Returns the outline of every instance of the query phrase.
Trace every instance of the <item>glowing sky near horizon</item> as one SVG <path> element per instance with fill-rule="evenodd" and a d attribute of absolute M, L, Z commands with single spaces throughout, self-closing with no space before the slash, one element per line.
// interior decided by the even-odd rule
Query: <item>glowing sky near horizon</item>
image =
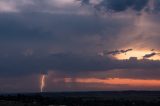
<path fill-rule="evenodd" d="M 125 53 L 127 54 L 122 53 L 124 54 L 119 54 L 115 56 L 117 59 L 121 60 L 125 59 L 129 59 L 131 57 L 137 57 L 137 59 L 143 59 L 143 57 L 144 55 L 153 53 L 154 52 L 149 50 L 134 50 L 129 52 Z M 147 59 L 154 60 L 160 60 L 160 55 L 156 55 L 154 56 Z M 155 52 L 160 53 L 158 51 L 154 51 Z"/>
<path fill-rule="evenodd" d="M 129 79 L 125 78 L 113 78 L 103 79 L 89 78 L 77 78 L 75 81 L 75 82 L 80 83 L 92 83 L 90 84 L 95 83 L 104 84 L 119 85 L 126 85 L 136 87 L 140 86 L 138 87 L 160 87 L 160 80 L 149 80 L 145 79 L 147 80 L 143 79 L 131 79 L 127 78 Z"/>

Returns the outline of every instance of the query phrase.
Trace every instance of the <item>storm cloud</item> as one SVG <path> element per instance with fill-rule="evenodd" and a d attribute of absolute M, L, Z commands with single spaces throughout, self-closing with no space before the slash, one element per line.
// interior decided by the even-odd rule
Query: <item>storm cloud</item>
<path fill-rule="evenodd" d="M 11 67 L 15 70 L 19 70 L 16 72 L 18 73 L 23 70 L 22 68 L 25 67 L 24 69 L 33 72 L 45 70 L 47 71 L 51 69 L 60 70 L 71 70 L 69 71 L 78 70 L 80 71 L 85 70 L 105 70 L 116 69 L 124 67 L 124 70 L 127 63 L 122 63 L 118 61 L 114 62 L 110 58 L 108 63 L 103 59 L 101 60 L 96 57 L 97 53 L 102 50 L 107 49 L 123 48 L 130 44 L 128 42 L 132 41 L 131 44 L 138 38 L 134 35 L 126 36 L 126 30 L 131 30 L 135 31 L 135 27 L 131 24 L 135 24 L 134 19 L 130 14 L 124 12 L 119 15 L 113 15 L 113 17 L 107 16 L 106 17 L 96 16 L 93 14 L 69 14 L 65 11 L 61 13 L 44 12 L 40 9 L 35 10 L 40 6 L 44 5 L 50 5 L 49 3 L 53 2 L 52 9 L 58 12 L 55 8 L 57 8 L 54 3 L 58 3 L 61 9 L 64 8 L 70 7 L 71 3 L 73 6 L 75 2 L 77 3 L 78 1 L 72 1 L 64 2 L 55 0 L 51 1 L 45 1 L 43 2 L 39 0 L 35 1 L 27 1 L 19 2 L 19 4 L 17 0 L 9 2 L 15 7 L 22 11 L 16 12 L 10 12 L 6 11 L 0 14 L 0 21 L 1 23 L 0 28 L 3 30 L 0 30 L 1 52 L 0 51 L 1 56 L 0 57 L 6 61 L 5 65 L 2 65 L 2 70 L 7 70 L 2 72 L 8 73 L 10 69 L 8 65 L 15 63 L 18 63 L 14 66 L 17 68 Z M 134 0 L 136 1 L 131 0 L 113 1 L 115 0 L 101 1 L 96 3 L 89 1 L 83 0 L 82 3 L 85 4 L 93 3 L 98 6 L 105 6 L 110 9 L 114 10 L 118 12 L 123 11 L 130 7 L 131 7 L 137 11 L 141 10 L 146 6 L 149 1 L 147 0 Z M 61 65 L 56 65 L 58 60 L 54 61 L 58 57 L 54 56 L 52 61 L 51 54 L 59 54 L 57 53 L 67 54 L 67 55 L 61 57 L 58 55 Z M 29 8 L 31 6 L 35 8 L 31 11 L 25 8 Z M 9 6 L 10 4 L 6 1 L 1 1 Z M 75 61 L 79 61 L 80 62 L 74 65 Z M 33 67 L 31 67 L 29 63 L 33 63 Z M 121 42 L 122 39 L 127 39 L 123 42 Z M 69 55 L 68 54 L 74 54 L 73 57 Z M 35 56 L 43 57 L 44 58 L 38 58 Z M 94 62 L 90 61 L 93 57 Z M 88 55 L 90 59 L 86 60 Z M 18 61 L 24 61 L 23 64 Z M 55 67 L 52 67 L 52 64 L 55 64 Z M 76 58 L 74 55 L 79 55 Z M 70 62 L 65 61 L 70 59 Z M 21 63 L 23 65 L 17 65 Z M 29 64 L 29 65 L 25 66 L 25 64 Z M 46 65 L 50 63 L 50 66 Z M 118 66 L 114 65 L 118 63 Z M 136 68 L 136 65 L 132 66 Z M 6 64 L 10 61 L 11 63 Z M 45 56 L 50 56 L 46 58 Z M 81 57 L 83 59 L 78 59 Z M 11 58 L 11 61 L 8 59 Z M 124 16 L 128 15 L 128 17 Z"/>
<path fill-rule="evenodd" d="M 88 5 L 92 6 L 99 11 L 112 12 L 121 12 L 125 11 L 129 9 L 131 9 L 137 12 L 139 12 L 143 10 L 144 11 L 148 12 L 152 11 L 157 12 L 159 11 L 159 2 L 160 4 L 159 0 L 118 0 L 120 1 L 114 0 L 93 0 L 98 2 L 96 3 L 92 2 L 92 0 L 79 0 L 77 1 L 81 1 L 82 5 Z"/>
<path fill-rule="evenodd" d="M 4 90 L 7 85 L 7 89 L 14 88 L 11 79 L 26 77 L 33 76 L 31 79 L 37 78 L 34 83 L 38 83 L 38 75 L 47 73 L 50 79 L 49 83 L 51 86 L 53 82 L 59 81 L 62 83 L 56 83 L 63 89 L 65 82 L 64 78 L 68 77 L 73 80 L 79 77 L 110 78 L 114 77 L 125 78 L 154 79 L 158 79 L 160 64 L 159 58 L 153 59 L 158 54 L 150 54 L 150 50 L 154 48 L 154 53 L 159 53 L 160 48 L 159 45 L 160 38 L 159 34 L 160 16 L 159 12 L 160 2 L 159 0 L 1 0 L 0 3 L 0 79 L 0 83 L 4 84 Z M 107 52 L 107 55 L 99 56 L 99 53 Z M 115 57 L 120 54 L 123 55 L 121 58 Z M 5 79 L 10 84 L 9 86 L 5 83 Z M 33 90 L 37 90 L 37 85 L 35 85 Z M 21 81 L 19 87 L 24 86 Z M 81 89 L 83 87 L 78 86 L 77 89 Z M 143 59 L 139 59 L 140 57 L 147 57 Z M 129 56 L 127 58 L 123 58 L 123 56 Z M 49 75 L 52 72 L 54 75 Z M 75 82 L 73 85 L 76 86 Z M 58 90 L 59 88 L 54 87 Z M 67 89 L 72 89 L 68 87 Z"/>
<path fill-rule="evenodd" d="M 106 57 L 96 56 L 86 56 L 70 54 L 65 54 L 61 53 L 59 54 L 52 54 L 48 56 L 23 56 L 23 55 L 16 57 L 17 56 L 11 57 L 10 56 L 3 58 L 1 58 L 0 64 L 1 64 L 0 68 L 1 72 L 1 75 L 18 75 L 35 74 L 35 73 L 39 74 L 44 72 L 45 73 L 52 70 L 55 71 L 62 73 L 70 73 L 78 74 L 79 72 L 83 73 L 93 71 L 97 72 L 102 71 L 107 71 L 120 69 L 118 70 L 128 70 L 135 69 L 135 70 L 139 69 L 143 69 L 147 70 L 152 69 L 156 70 L 160 68 L 160 62 L 158 59 L 157 61 L 149 60 L 143 59 L 145 60 L 138 60 L 135 58 L 131 58 L 128 60 L 119 60 Z"/>

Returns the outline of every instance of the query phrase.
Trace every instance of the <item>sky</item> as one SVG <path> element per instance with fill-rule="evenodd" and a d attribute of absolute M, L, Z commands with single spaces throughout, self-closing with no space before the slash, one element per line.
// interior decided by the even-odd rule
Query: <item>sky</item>
<path fill-rule="evenodd" d="M 160 34 L 159 26 L 160 28 L 160 0 L 0 0 L 0 93 L 19 92 L 43 92 L 76 91 L 80 91 L 129 90 L 160 90 Z"/>

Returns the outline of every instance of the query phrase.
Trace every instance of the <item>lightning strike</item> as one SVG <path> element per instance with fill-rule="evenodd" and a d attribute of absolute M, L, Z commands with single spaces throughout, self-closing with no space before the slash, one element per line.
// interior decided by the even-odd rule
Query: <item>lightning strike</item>
<path fill-rule="evenodd" d="M 43 74 L 41 77 L 41 87 L 40 85 L 41 92 L 44 92 L 45 84 L 46 79 L 46 75 Z"/>

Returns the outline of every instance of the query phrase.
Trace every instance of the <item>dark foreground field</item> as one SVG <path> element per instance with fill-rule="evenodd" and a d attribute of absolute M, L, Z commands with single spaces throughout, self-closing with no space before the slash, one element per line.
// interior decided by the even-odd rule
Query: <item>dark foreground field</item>
<path fill-rule="evenodd" d="M 80 92 L 52 93 L 37 93 L 19 94 L 6 94 L 0 95 L 0 106 L 160 106 L 160 92 L 156 91 L 153 92 L 149 91 L 125 91 L 123 92 Z"/>

